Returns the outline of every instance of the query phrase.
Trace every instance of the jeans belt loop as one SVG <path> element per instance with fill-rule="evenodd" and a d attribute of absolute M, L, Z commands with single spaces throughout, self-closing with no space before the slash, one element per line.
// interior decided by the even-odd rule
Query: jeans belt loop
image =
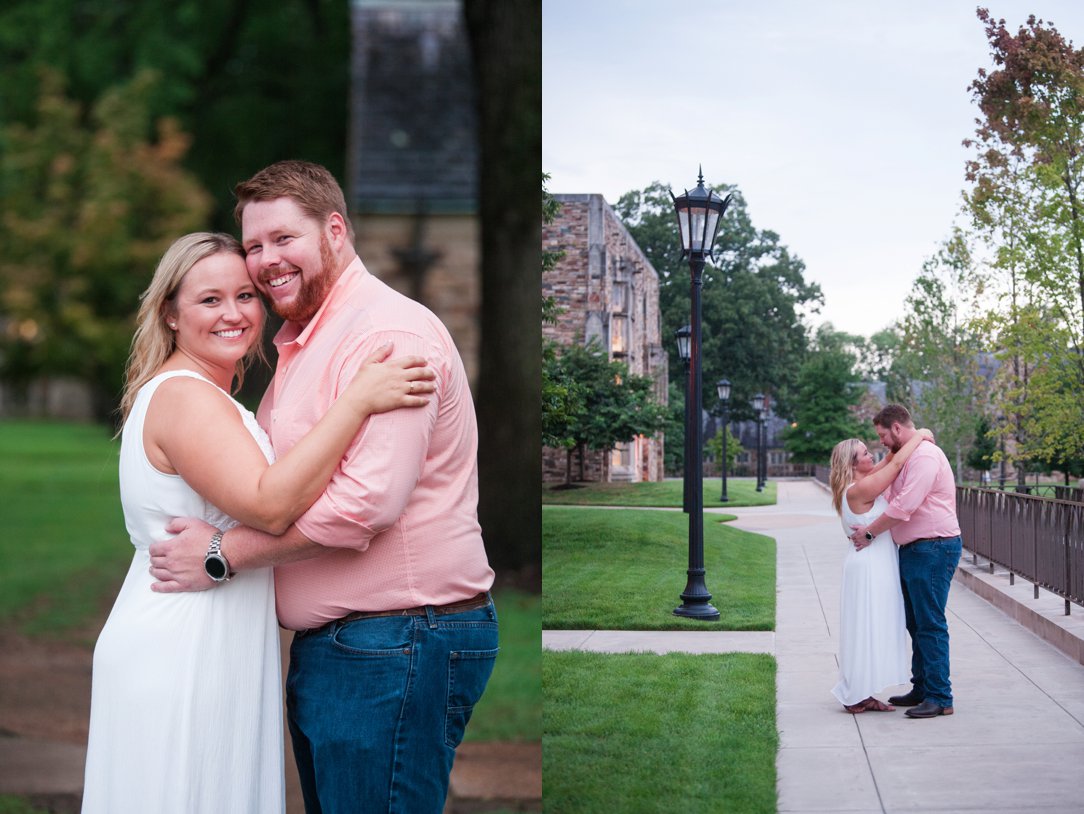
<path fill-rule="evenodd" d="M 426 615 L 430 629 L 436 629 L 437 625 L 436 616 L 434 608 L 432 605 L 426 605 L 425 608 Z"/>

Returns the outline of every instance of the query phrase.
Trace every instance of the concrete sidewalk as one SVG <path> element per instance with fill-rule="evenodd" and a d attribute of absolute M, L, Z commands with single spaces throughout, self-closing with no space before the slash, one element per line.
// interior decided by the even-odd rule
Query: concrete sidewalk
<path fill-rule="evenodd" d="M 841 562 L 848 545 L 824 488 L 812 481 L 779 481 L 777 506 L 727 510 L 739 516 L 734 526 L 774 537 L 777 542 L 777 625 L 773 647 L 778 664 L 777 709 L 780 749 L 777 760 L 780 812 L 854 812 L 858 814 L 922 812 L 1084 812 L 1084 797 L 1079 780 L 1084 762 L 1084 666 L 969 589 L 959 580 L 978 580 L 969 561 L 962 564 L 948 603 L 955 715 L 926 720 L 906 719 L 901 708 L 893 713 L 845 714 L 830 693 L 838 673 L 835 634 L 838 629 Z M 658 650 L 657 635 L 578 632 L 586 646 L 607 642 L 613 651 Z M 1018 614 L 1026 623 L 1038 616 L 1057 628 L 1065 641 L 1074 642 L 1084 610 L 1062 622 L 1049 609 L 1062 603 L 1048 595 L 1039 602 L 1046 610 Z M 569 646 L 572 631 L 543 633 L 544 647 Z M 672 633 L 672 637 L 698 636 L 693 652 L 715 652 L 706 633 Z M 764 644 L 751 638 L 735 641 L 732 649 L 743 651 Z M 995 576 L 981 578 L 988 590 L 999 590 Z M 882 698 L 907 688 L 886 688 Z M 1017 585 L 1013 590 L 1031 595 L 1030 588 Z"/>

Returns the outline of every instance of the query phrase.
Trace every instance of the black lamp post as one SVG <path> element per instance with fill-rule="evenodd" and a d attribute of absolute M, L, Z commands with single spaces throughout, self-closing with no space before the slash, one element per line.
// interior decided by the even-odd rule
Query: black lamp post
<path fill-rule="evenodd" d="M 1003 491 L 1005 486 L 1006 474 L 1005 447 L 1005 416 L 999 413 L 998 418 L 1000 433 L 1000 455 L 999 478 L 999 489 Z"/>
<path fill-rule="evenodd" d="M 690 492 L 691 478 L 690 474 L 692 457 L 690 453 L 690 442 L 691 438 L 688 428 L 690 424 L 690 402 L 686 395 L 684 423 L 686 429 L 684 443 L 683 510 L 687 514 L 690 510 Z M 686 393 L 687 395 L 689 387 L 690 361 L 690 346 L 692 331 L 691 326 L 685 325 L 675 331 L 679 358 L 683 361 Z"/>
<path fill-rule="evenodd" d="M 725 212 L 731 197 L 724 199 L 704 187 L 701 169 L 695 190 L 673 198 L 682 241 L 682 258 L 688 258 L 691 272 L 691 331 L 689 347 L 690 373 L 687 384 L 686 436 L 687 440 L 686 486 L 685 490 L 689 517 L 689 562 L 686 588 L 681 595 L 682 605 L 674 610 L 675 615 L 709 621 L 719 619 L 720 613 L 710 604 L 711 596 L 706 587 L 703 548 L 702 428 L 701 424 L 702 386 L 700 351 L 701 341 L 701 298 L 702 276 L 706 258 L 713 257 L 713 247 L 721 217 Z"/>
<path fill-rule="evenodd" d="M 768 460 L 767 443 L 768 439 L 767 430 L 767 421 L 769 414 L 768 407 L 761 411 L 760 417 L 761 421 L 761 453 L 760 458 L 761 466 L 760 483 L 759 490 L 762 491 L 766 488 L 768 468 Z"/>
<path fill-rule="evenodd" d="M 765 398 L 762 393 L 757 393 L 754 397 L 752 403 L 756 425 L 756 442 L 757 458 L 755 474 L 756 474 L 756 492 L 762 492 L 764 487 L 761 476 L 763 457 L 762 447 L 763 421 Z"/>
<path fill-rule="evenodd" d="M 717 382 L 717 394 L 721 404 L 722 430 L 721 487 L 721 502 L 728 502 L 727 485 L 727 446 L 728 424 L 728 403 L 730 395 L 731 385 L 729 380 L 724 378 Z"/>

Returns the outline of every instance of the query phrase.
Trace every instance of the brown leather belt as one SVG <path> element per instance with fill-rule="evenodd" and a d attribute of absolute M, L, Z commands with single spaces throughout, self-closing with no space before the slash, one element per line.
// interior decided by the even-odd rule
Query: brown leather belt
<path fill-rule="evenodd" d="M 426 616 L 429 607 L 435 615 L 446 615 L 486 607 L 491 601 L 489 592 L 483 592 L 469 599 L 444 605 L 434 606 L 421 606 L 403 609 L 380 611 L 356 611 L 346 615 L 335 621 L 344 623 L 371 618 L 409 616 Z"/>

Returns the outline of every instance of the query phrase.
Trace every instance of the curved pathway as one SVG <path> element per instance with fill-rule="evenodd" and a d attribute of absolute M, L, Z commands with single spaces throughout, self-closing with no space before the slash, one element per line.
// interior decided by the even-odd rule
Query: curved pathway
<path fill-rule="evenodd" d="M 544 647 L 578 646 L 601 650 L 686 649 L 696 652 L 716 652 L 726 649 L 774 652 L 778 663 L 777 709 L 780 749 L 777 757 L 779 812 L 853 812 L 857 814 L 982 811 L 1003 814 L 1084 812 L 1080 780 L 1084 757 L 1084 667 L 960 584 L 953 584 L 948 605 L 955 715 L 926 720 L 906 719 L 902 711 L 846 715 L 829 692 L 837 679 L 835 632 L 838 628 L 841 560 L 848 544 L 824 488 L 810 480 L 779 481 L 776 506 L 710 510 L 738 515 L 734 526 L 774 537 L 777 542 L 777 629 L 767 645 L 744 634 L 716 634 L 718 645 L 708 645 L 710 633 L 653 634 L 654 642 L 628 632 L 544 631 Z M 905 688 L 886 688 L 885 697 Z"/>

